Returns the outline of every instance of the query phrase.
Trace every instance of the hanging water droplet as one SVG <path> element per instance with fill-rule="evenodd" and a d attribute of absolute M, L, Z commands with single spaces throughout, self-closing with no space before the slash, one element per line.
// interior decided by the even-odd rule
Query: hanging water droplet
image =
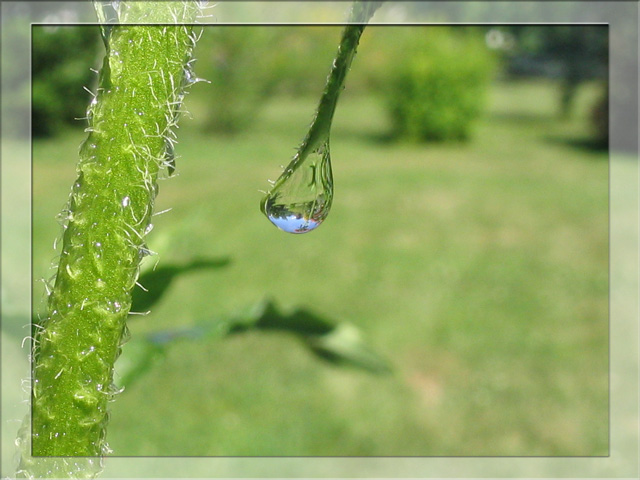
<path fill-rule="evenodd" d="M 361 35 L 369 19 L 382 2 L 355 2 L 350 17 L 350 24 L 345 27 L 326 84 L 313 120 L 308 132 L 298 150 L 297 154 L 261 202 L 261 210 L 275 226 L 286 232 L 293 233 L 306 233 L 318 227 L 328 215 L 333 200 L 333 183 L 330 159 L 329 138 L 334 112 Z"/>
<path fill-rule="evenodd" d="M 274 188 L 262 199 L 261 210 L 274 225 L 285 232 L 298 234 L 311 231 L 318 227 L 325 219 L 329 213 L 333 197 L 333 183 L 329 147 L 328 138 L 321 146 L 304 157 L 296 156 L 291 163 L 276 182 Z"/>

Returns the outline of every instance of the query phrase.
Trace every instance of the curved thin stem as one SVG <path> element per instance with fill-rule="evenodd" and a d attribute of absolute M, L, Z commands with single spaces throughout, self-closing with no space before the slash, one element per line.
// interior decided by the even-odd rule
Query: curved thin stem
<path fill-rule="evenodd" d="M 356 53 L 360 38 L 368 22 L 375 12 L 384 1 L 354 1 L 347 25 L 343 30 L 335 58 L 329 74 L 312 123 L 295 156 L 284 172 L 292 172 L 312 152 L 319 148 L 329 135 L 333 118 L 339 97 L 343 89 L 346 77 Z M 275 183 L 274 188 L 284 181 L 288 176 L 284 175 Z"/>

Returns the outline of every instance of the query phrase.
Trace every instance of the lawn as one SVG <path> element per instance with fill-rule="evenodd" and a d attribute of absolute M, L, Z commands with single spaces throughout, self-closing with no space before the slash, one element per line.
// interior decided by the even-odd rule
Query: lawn
<path fill-rule="evenodd" d="M 277 230 L 258 210 L 261 193 L 291 158 L 309 123 L 316 99 L 272 98 L 251 130 L 231 137 L 206 134 L 199 128 L 198 112 L 205 108 L 206 87 L 198 84 L 186 103 L 195 119 L 183 119 L 178 135 L 178 177 L 161 182 L 155 211 L 172 210 L 156 217 L 148 246 L 160 255 L 147 259 L 146 269 L 185 265 L 196 259 L 212 260 L 212 267 L 187 270 L 175 276 L 147 316 L 131 316 L 132 342 L 152 332 L 217 323 L 270 297 L 284 313 L 303 308 L 335 322 L 357 326 L 368 346 L 391 363 L 391 373 L 381 374 L 333 363 L 315 354 L 292 332 L 251 329 L 221 338 L 179 338 L 171 343 L 164 357 L 138 378 L 112 404 L 108 440 L 116 455 L 173 456 L 583 456 L 608 455 L 608 154 L 586 149 L 584 112 L 596 93 L 590 85 L 581 90 L 575 116 L 561 121 L 556 115 L 556 88 L 551 82 L 496 83 L 491 90 L 489 110 L 478 125 L 471 143 L 413 145 L 386 141 L 386 117 L 374 98 L 345 95 L 337 110 L 331 141 L 336 192 L 331 214 L 318 230 L 306 235 L 289 235 Z M 62 229 L 53 218 L 62 209 L 74 178 L 78 146 L 85 135 L 76 130 L 34 144 L 33 265 L 35 279 L 51 276 L 52 242 Z M 41 311 L 42 283 L 35 282 L 34 307 Z"/>

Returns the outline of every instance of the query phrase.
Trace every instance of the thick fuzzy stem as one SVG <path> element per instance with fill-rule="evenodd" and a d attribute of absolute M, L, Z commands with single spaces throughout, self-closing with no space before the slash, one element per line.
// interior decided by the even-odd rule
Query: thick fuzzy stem
<path fill-rule="evenodd" d="M 137 279 L 139 264 L 146 251 L 144 239 L 151 227 L 150 220 L 157 191 L 156 180 L 173 138 L 171 128 L 175 123 L 185 84 L 191 77 L 188 64 L 195 41 L 191 26 L 176 24 L 193 22 L 199 10 L 198 2 L 132 2 L 119 3 L 120 22 L 142 20 L 148 23 L 172 23 L 177 25 L 115 25 L 103 29 L 107 51 L 101 72 L 98 92 L 89 109 L 89 135 L 81 148 L 77 179 L 74 183 L 67 210 L 63 244 L 55 284 L 48 300 L 47 316 L 36 338 L 33 362 L 31 443 L 33 456 L 100 456 L 106 452 L 107 403 L 115 393 L 112 386 L 113 368 L 126 332 L 126 321 L 131 303 L 131 293 Z"/>

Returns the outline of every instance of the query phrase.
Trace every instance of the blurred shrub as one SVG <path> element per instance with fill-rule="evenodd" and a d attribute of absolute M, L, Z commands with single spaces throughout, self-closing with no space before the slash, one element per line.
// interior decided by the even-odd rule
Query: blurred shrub
<path fill-rule="evenodd" d="M 578 88 L 584 82 L 595 79 L 606 80 L 608 73 L 609 32 L 606 25 L 511 25 L 498 27 L 502 31 L 508 33 L 514 40 L 514 45 L 505 55 L 508 73 L 513 76 L 544 76 L 561 79 L 559 100 L 560 114 L 567 117 L 572 113 Z"/>
<path fill-rule="evenodd" d="M 90 66 L 97 66 L 100 40 L 98 26 L 39 26 L 32 26 L 32 132 L 34 136 L 45 136 L 55 134 L 63 124 L 85 125 L 78 118 L 84 118 L 91 96 L 82 87 L 86 87 L 93 90 L 97 80 L 96 75 L 90 71 Z"/>
<path fill-rule="evenodd" d="M 493 58 L 485 46 L 481 30 L 435 27 L 371 27 L 365 33 L 352 72 L 347 80 L 347 88 L 352 93 L 371 92 L 373 88 L 384 93 L 397 135 L 421 139 L 449 140 L 468 137 L 472 120 L 480 113 L 483 93 L 493 67 Z M 310 96 L 319 98 L 339 42 L 342 26 L 215 26 L 205 28 L 196 52 L 196 74 L 212 83 L 202 90 L 203 108 L 198 111 L 206 130 L 214 132 L 235 133 L 250 127 L 257 118 L 264 103 L 272 96 Z"/>
<path fill-rule="evenodd" d="M 268 28 L 249 26 L 216 26 L 205 29 L 196 49 L 195 55 L 197 59 L 196 70 L 197 75 L 212 83 L 207 88 L 207 95 L 204 125 L 206 130 L 233 133 L 244 129 L 258 111 L 257 107 L 269 92 L 269 81 L 267 77 L 269 59 L 265 56 L 272 33 Z"/>
<path fill-rule="evenodd" d="M 278 37 L 272 53 L 272 77 L 274 93 L 292 96 L 315 96 L 319 97 L 325 85 L 340 38 L 343 26 L 287 26 L 277 28 Z"/>
<path fill-rule="evenodd" d="M 493 54 L 487 49 L 480 31 L 470 28 L 430 27 L 389 27 L 372 30 L 376 36 L 366 48 L 374 48 L 378 56 L 377 65 L 369 65 L 375 84 L 383 94 L 386 107 L 391 118 L 394 137 L 405 138 L 417 141 L 440 141 L 463 140 L 469 138 L 474 120 L 481 114 L 484 104 L 485 94 L 496 63 Z"/>
<path fill-rule="evenodd" d="M 609 144 L 609 101 L 608 86 L 606 83 L 602 92 L 591 111 L 591 122 L 594 140 L 596 148 L 607 148 Z"/>
<path fill-rule="evenodd" d="M 277 94 L 296 96 L 309 94 L 320 95 L 339 39 L 339 27 L 269 26 L 217 26 L 205 28 L 196 51 L 198 76 L 212 82 L 208 89 L 204 125 L 206 130 L 227 133 L 236 133 L 250 126 L 259 113 L 261 106 L 269 96 Z"/>

